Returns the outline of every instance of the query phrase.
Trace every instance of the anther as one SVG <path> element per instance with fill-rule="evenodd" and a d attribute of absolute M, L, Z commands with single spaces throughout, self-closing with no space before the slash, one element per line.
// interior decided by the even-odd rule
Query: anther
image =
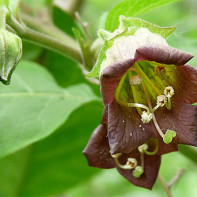
<path fill-rule="evenodd" d="M 144 153 L 145 153 L 146 150 L 148 150 L 148 145 L 146 144 L 144 144 L 138 147 L 139 152 Z"/>
<path fill-rule="evenodd" d="M 137 160 L 134 158 L 129 158 L 128 157 L 127 162 L 125 166 L 128 166 L 129 169 L 129 166 L 131 170 L 132 169 L 136 168 L 137 164 Z"/>
<path fill-rule="evenodd" d="M 130 79 L 130 84 L 133 85 L 137 85 L 141 84 L 141 80 L 142 81 L 139 75 L 135 75 L 134 77 L 133 75 Z"/>
<path fill-rule="evenodd" d="M 123 154 L 121 153 L 115 153 L 117 154 L 113 154 L 112 157 L 114 158 L 118 158 Z"/>
<path fill-rule="evenodd" d="M 166 106 L 169 111 L 171 108 L 171 98 L 174 94 L 174 90 L 173 87 L 169 86 L 165 88 L 164 93 L 165 94 L 167 98 L 167 102 Z"/>
<path fill-rule="evenodd" d="M 143 112 L 141 116 L 141 119 L 143 123 L 149 123 L 152 119 L 152 113 L 144 111 Z"/>
<path fill-rule="evenodd" d="M 161 106 L 162 108 L 167 102 L 167 97 L 164 95 L 161 95 L 157 96 L 157 105 Z"/>
<path fill-rule="evenodd" d="M 167 86 L 169 87 L 166 87 L 164 91 L 164 95 L 169 98 L 173 96 L 174 94 L 174 90 L 172 86 Z"/>

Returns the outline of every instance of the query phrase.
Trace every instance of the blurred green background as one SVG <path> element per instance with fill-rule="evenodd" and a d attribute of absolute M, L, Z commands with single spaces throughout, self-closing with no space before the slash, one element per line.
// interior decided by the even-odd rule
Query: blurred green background
<path fill-rule="evenodd" d="M 9 196 L 49 196 L 72 197 L 159 197 L 165 197 L 166 194 L 158 181 L 156 183 L 152 191 L 136 187 L 132 185 L 114 170 L 101 170 L 88 167 L 87 162 L 83 156 L 82 151 L 86 145 L 91 134 L 95 127 L 99 124 L 103 108 L 102 102 L 91 102 L 74 111 L 63 125 L 55 131 L 52 135 L 17 152 L 0 160 L 0 196 L 4 197 Z M 140 18 L 161 26 L 177 26 L 175 33 L 168 38 L 168 43 L 172 46 L 189 52 L 196 56 L 189 64 L 197 67 L 197 0 L 184 0 L 154 9 L 140 16 Z M 24 43 L 23 59 L 35 61 L 47 69 L 56 81 L 59 86 L 64 87 L 80 83 L 86 83 L 90 85 L 95 94 L 100 95 L 99 87 L 91 84 L 85 80 L 77 63 L 70 59 L 28 43 Z M 178 197 L 197 197 L 197 167 L 195 163 L 184 156 L 180 153 L 173 153 L 162 157 L 161 173 L 167 182 L 172 178 L 178 169 L 184 168 L 185 172 L 182 178 L 172 188 L 172 193 Z M 81 18 L 89 24 L 88 28 L 93 38 L 97 38 L 97 31 L 99 27 L 103 27 L 102 21 L 106 13 L 118 3 L 122 0 L 85 0 L 80 3 L 79 11 Z M 72 16 L 71 16 L 55 6 L 53 11 L 54 15 L 53 19 L 55 24 L 64 31 L 74 37 L 71 28 L 77 25 Z M 32 1 L 23 0 L 33 7 Z"/>

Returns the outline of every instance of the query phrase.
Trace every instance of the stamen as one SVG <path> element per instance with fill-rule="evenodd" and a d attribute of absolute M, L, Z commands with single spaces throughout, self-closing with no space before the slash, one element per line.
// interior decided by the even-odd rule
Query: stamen
<path fill-rule="evenodd" d="M 157 96 L 157 105 L 160 105 L 162 108 L 167 102 L 167 97 L 164 95 L 161 95 Z"/>
<path fill-rule="evenodd" d="M 148 105 L 150 109 L 151 111 L 152 109 L 152 107 L 150 99 L 145 85 L 142 79 L 142 84 L 145 94 Z M 159 126 L 157 122 L 153 111 L 152 116 L 152 118 L 155 126 L 158 132 L 163 139 L 164 135 Z"/>
<path fill-rule="evenodd" d="M 127 106 L 130 107 L 136 107 L 146 109 L 148 113 L 150 112 L 149 108 L 145 105 L 137 103 L 127 103 Z"/>
<path fill-rule="evenodd" d="M 144 111 L 143 112 L 141 116 L 141 119 L 143 123 L 149 123 L 152 119 L 152 113 Z"/>
<path fill-rule="evenodd" d="M 120 153 L 118 153 L 111 156 L 114 158 L 114 159 L 118 167 L 122 169 L 129 170 L 134 169 L 137 165 L 137 160 L 134 158 L 128 158 L 126 164 L 124 165 L 120 164 L 119 160 L 117 159 L 123 154 Z"/>
<path fill-rule="evenodd" d="M 152 113 L 158 109 L 159 107 L 163 107 L 167 102 L 167 97 L 163 95 L 159 95 L 157 98 L 157 104 L 150 112 Z"/>
<path fill-rule="evenodd" d="M 140 156 L 141 160 L 141 166 L 137 166 L 133 171 L 132 174 L 135 178 L 140 178 L 141 176 L 144 172 L 144 153 L 140 153 L 141 158 Z"/>
<path fill-rule="evenodd" d="M 167 97 L 172 97 L 174 94 L 174 90 L 172 86 L 167 86 L 169 87 L 166 87 L 164 91 L 164 95 Z"/>
<path fill-rule="evenodd" d="M 130 79 L 130 84 L 135 86 L 136 85 L 142 84 L 141 83 L 141 79 L 139 75 L 135 75 L 134 77 L 133 75 Z"/>
<path fill-rule="evenodd" d="M 141 153 L 146 153 L 144 152 L 148 149 L 148 145 L 146 144 L 144 144 L 138 147 L 138 151 Z"/>
<path fill-rule="evenodd" d="M 171 110 L 171 98 L 174 94 L 174 90 L 172 86 L 169 86 L 165 88 L 164 93 L 166 96 L 168 101 L 166 105 L 167 109 L 170 110 Z"/>
<path fill-rule="evenodd" d="M 157 140 L 156 141 L 155 146 L 155 150 L 151 152 L 146 150 L 143 152 L 147 155 L 154 155 L 158 152 L 159 146 L 159 144 Z"/>

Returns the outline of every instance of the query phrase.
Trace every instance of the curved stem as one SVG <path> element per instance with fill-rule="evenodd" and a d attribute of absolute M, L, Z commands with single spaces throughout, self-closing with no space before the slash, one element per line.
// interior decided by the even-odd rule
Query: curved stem
<path fill-rule="evenodd" d="M 154 155 L 158 152 L 159 146 L 158 140 L 157 142 L 156 140 L 155 150 L 151 152 L 150 152 L 146 150 L 145 151 L 144 150 L 145 154 L 150 155 Z"/>
<path fill-rule="evenodd" d="M 33 30 L 27 27 L 22 25 L 12 16 L 9 18 L 8 18 L 7 22 L 18 34 L 21 38 L 27 41 L 35 44 L 54 51 L 59 53 L 65 56 L 68 56 L 81 63 L 82 62 L 81 55 L 79 50 L 68 45 L 66 44 L 68 43 L 63 43 L 57 39 L 39 32 Z"/>
<path fill-rule="evenodd" d="M 35 30 L 43 33 L 56 38 L 57 39 L 62 41 L 63 42 L 68 43 L 66 44 L 74 47 L 79 49 L 78 44 L 72 37 L 71 37 L 66 34 L 61 30 L 54 25 L 54 24 L 50 22 L 50 23 L 39 22 L 38 19 L 35 18 L 29 15 L 22 13 L 24 14 L 21 14 L 23 22 L 29 27 Z"/>

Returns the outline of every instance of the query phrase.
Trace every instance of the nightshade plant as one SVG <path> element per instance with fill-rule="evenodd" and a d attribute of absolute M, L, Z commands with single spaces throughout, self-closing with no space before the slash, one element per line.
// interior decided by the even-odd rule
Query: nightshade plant
<path fill-rule="evenodd" d="M 197 146 L 197 81 L 197 70 L 187 64 L 197 54 L 191 54 L 172 47 L 167 42 L 167 38 L 177 42 L 178 36 L 174 33 L 175 27 L 161 27 L 141 19 L 145 17 L 140 15 L 164 4 L 175 2 L 179 0 L 116 0 L 112 2 L 103 0 L 74 0 L 68 1 L 46 0 L 0 0 L 0 82 L 0 155 L 0 196 L 51 196 L 62 195 L 70 187 L 85 181 L 98 171 L 88 167 L 87 162 L 91 166 L 105 169 L 116 168 L 121 175 L 134 185 L 136 190 L 146 188 L 151 190 L 158 178 L 168 196 L 172 196 L 171 187 L 181 177 L 181 173 L 176 173 L 175 177 L 167 184 L 159 173 L 161 164 L 166 162 L 164 154 L 168 155 L 179 154 L 174 152 L 178 151 L 196 163 L 197 153 L 194 147 L 190 148 L 179 144 Z M 92 11 L 92 5 L 97 3 L 102 7 L 102 12 L 113 4 L 118 3 L 114 8 L 100 16 Z M 174 164 L 176 170 L 181 167 L 178 162 L 169 161 L 169 171 Z M 91 26 L 87 28 L 87 23 L 81 19 L 85 17 Z M 172 172 L 164 174 L 161 168 L 161 174 L 172 176 Z M 85 14 L 96 15 L 95 22 L 93 18 Z M 159 13 L 158 17 L 171 17 Z M 102 112 L 101 123 L 97 126 Z M 89 5 L 84 12 L 84 5 Z M 174 24 L 168 19 L 168 24 Z M 80 196 L 88 196 L 80 193 Z"/>
<path fill-rule="evenodd" d="M 132 183 L 136 185 L 151 189 L 157 177 L 160 163 L 160 155 L 170 152 L 178 150 L 177 143 L 197 146 L 197 106 L 191 105 L 197 101 L 197 70 L 189 65 L 185 65 L 193 56 L 190 54 L 168 46 L 163 33 L 164 28 L 158 27 L 136 18 L 126 18 L 120 15 L 120 27 L 112 33 L 100 30 L 99 34 L 110 47 L 104 48 L 105 52 L 105 57 L 99 56 L 104 59 L 98 63 L 92 72 L 100 65 L 100 70 L 101 92 L 105 106 L 105 110 L 101 124 L 95 130 L 84 152 L 90 166 L 105 168 L 110 168 L 117 167 L 119 172 Z"/>

